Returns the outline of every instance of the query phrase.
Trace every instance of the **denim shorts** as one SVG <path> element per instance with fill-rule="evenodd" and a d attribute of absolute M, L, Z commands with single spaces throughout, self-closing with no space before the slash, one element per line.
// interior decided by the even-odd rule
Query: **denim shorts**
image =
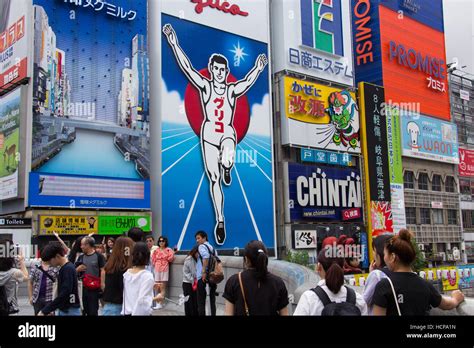
<path fill-rule="evenodd" d="M 61 310 L 57 310 L 57 316 L 80 316 L 82 315 L 81 310 L 78 306 L 77 308 L 69 308 L 67 311 L 67 312 Z"/>
<path fill-rule="evenodd" d="M 105 316 L 120 316 L 121 314 L 122 308 L 122 304 L 106 303 L 105 304 L 102 311 L 102 315 Z"/>

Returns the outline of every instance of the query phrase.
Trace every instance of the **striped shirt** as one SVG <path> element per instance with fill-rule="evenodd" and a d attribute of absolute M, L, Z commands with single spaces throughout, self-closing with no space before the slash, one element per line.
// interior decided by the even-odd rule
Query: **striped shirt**
<path fill-rule="evenodd" d="M 45 299 L 44 297 L 45 302 L 51 302 L 53 299 L 53 283 L 41 270 L 37 268 L 37 265 L 32 265 L 30 272 L 30 281 L 32 282 L 33 290 L 32 300 L 35 304 L 38 300 L 40 295 L 40 291 L 42 279 L 42 277 L 46 277 L 46 288 Z M 56 280 L 60 268 L 53 267 L 49 267 L 47 272 L 52 278 Z"/>

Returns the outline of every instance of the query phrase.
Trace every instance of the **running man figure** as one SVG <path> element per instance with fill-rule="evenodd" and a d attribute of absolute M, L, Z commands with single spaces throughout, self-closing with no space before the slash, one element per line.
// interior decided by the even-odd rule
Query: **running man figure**
<path fill-rule="evenodd" d="M 199 90 L 205 119 L 201 127 L 200 137 L 203 159 L 210 185 L 210 191 L 216 216 L 216 223 L 214 231 L 215 240 L 218 245 L 223 245 L 226 239 L 224 209 L 224 199 L 221 181 L 229 187 L 231 183 L 231 171 L 233 167 L 237 142 L 237 138 L 233 123 L 237 99 L 245 94 L 253 85 L 268 63 L 267 58 L 264 54 L 259 55 L 254 66 L 249 72 L 244 79 L 233 83 L 228 83 L 227 78 L 229 74 L 229 66 L 227 58 L 219 54 L 214 54 L 210 57 L 208 67 L 211 76 L 210 80 L 199 73 L 193 66 L 183 50 L 179 45 L 176 33 L 170 24 L 166 24 L 162 29 L 166 36 L 175 56 L 179 66 L 191 83 Z"/>

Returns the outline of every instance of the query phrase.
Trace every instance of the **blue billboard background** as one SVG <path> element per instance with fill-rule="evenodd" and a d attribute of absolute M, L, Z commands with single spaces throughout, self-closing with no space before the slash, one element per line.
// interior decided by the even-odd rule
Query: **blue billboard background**
<path fill-rule="evenodd" d="M 204 168 L 201 142 L 188 123 L 175 123 L 172 118 L 178 118 L 180 109 L 166 111 L 174 115 L 163 115 L 162 132 L 162 198 L 163 234 L 169 238 L 170 244 L 177 246 L 181 250 L 190 250 L 195 244 L 195 233 L 200 230 L 207 232 L 211 243 L 217 247 L 214 239 L 215 213 L 210 193 L 210 184 Z M 244 247 L 248 241 L 261 239 L 269 249 L 275 246 L 274 231 L 272 156 L 270 109 L 268 113 L 252 114 L 250 120 L 250 130 L 236 148 L 237 161 L 231 172 L 232 182 L 230 186 L 223 186 L 225 224 L 227 237 L 224 244 L 217 249 L 224 250 Z M 229 62 L 230 73 L 239 80 L 244 78 L 253 67 L 257 58 L 261 54 L 268 55 L 268 45 L 264 43 L 164 14 L 162 14 L 162 25 L 171 24 L 175 31 L 180 45 L 197 71 L 207 68 L 210 56 L 215 53 L 223 54 Z M 186 89 L 189 82 L 179 67 L 166 38 L 162 34 L 162 64 L 163 68 L 162 77 L 168 91 L 179 94 L 180 104 L 184 103 Z M 269 96 L 268 65 L 246 95 L 250 110 L 268 100 Z M 246 55 L 236 66 L 234 54 L 230 51 L 237 46 L 243 47 Z M 252 121 L 264 125 L 265 132 L 252 133 Z M 252 155 L 246 157 L 245 152 Z"/>
<path fill-rule="evenodd" d="M 129 179 L 131 183 L 139 180 L 145 183 L 150 177 L 149 88 L 149 72 L 147 38 L 147 0 L 75 1 L 51 0 L 33 0 L 34 37 L 33 124 L 32 178 L 36 178 L 35 174 L 70 175 L 80 178 Z M 135 209 L 149 208 L 149 203 L 138 203 L 109 199 L 113 207 Z M 34 196 L 34 190 L 29 202 L 29 206 L 45 206 L 51 201 L 43 195 Z M 69 203 L 59 204 L 63 199 L 58 199 L 54 206 L 70 207 Z M 88 204 L 76 207 L 96 207 Z"/>
<path fill-rule="evenodd" d="M 130 184 L 139 182 L 144 184 L 144 195 L 143 199 L 124 199 L 103 197 L 85 196 L 66 196 L 46 195 L 41 193 L 41 180 L 42 174 L 38 173 L 30 173 L 29 178 L 29 202 L 31 206 L 44 207 L 62 207 L 77 208 L 108 209 L 142 209 L 146 210 L 150 209 L 150 180 L 126 180 Z M 77 178 L 77 176 L 63 175 L 54 175 L 54 177 L 64 178 L 68 177 L 73 178 Z M 102 179 L 96 176 L 91 177 L 82 176 L 81 179 Z M 123 180 L 119 179 L 117 182 L 118 187 L 124 186 Z M 110 182 L 111 178 L 101 178 Z"/>

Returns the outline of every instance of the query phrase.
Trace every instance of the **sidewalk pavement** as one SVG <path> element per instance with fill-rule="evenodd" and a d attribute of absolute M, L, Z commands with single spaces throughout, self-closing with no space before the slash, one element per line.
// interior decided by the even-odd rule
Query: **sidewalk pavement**
<path fill-rule="evenodd" d="M 180 306 L 177 305 L 168 301 L 163 308 L 158 310 L 154 310 L 152 314 L 154 316 L 184 316 L 184 305 Z M 17 315 L 24 316 L 33 316 L 34 314 L 33 306 L 31 306 L 28 300 L 28 296 L 23 295 L 18 297 L 18 301 L 20 309 L 20 313 Z M 224 307 L 217 305 L 217 316 L 224 315 Z M 207 303 L 206 313 L 210 313 L 209 303 Z M 173 301 L 178 302 L 178 299 L 172 298 Z M 101 315 L 101 309 L 99 309 L 99 315 Z"/>

